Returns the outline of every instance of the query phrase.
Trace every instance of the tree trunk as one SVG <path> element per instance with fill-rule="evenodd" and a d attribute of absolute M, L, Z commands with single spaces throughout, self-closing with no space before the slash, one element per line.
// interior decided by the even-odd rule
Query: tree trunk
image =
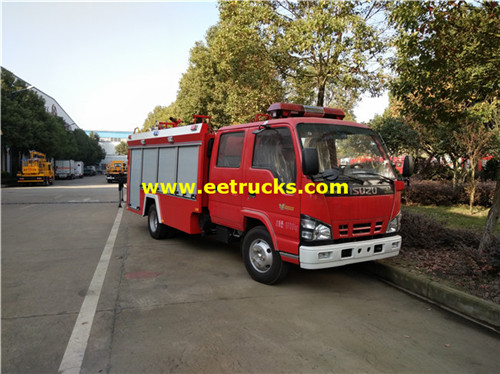
<path fill-rule="evenodd" d="M 482 254 L 493 243 L 495 230 L 500 212 L 500 165 L 498 165 L 496 171 L 496 185 L 494 197 L 492 206 L 489 211 L 482 237 L 479 247 L 479 252 Z"/>
<path fill-rule="evenodd" d="M 476 162 L 471 158 L 470 162 L 471 172 L 471 178 L 469 202 L 469 207 L 470 213 L 472 216 L 473 212 L 473 208 L 477 183 L 476 179 L 475 178 L 475 174 Z"/>
<path fill-rule="evenodd" d="M 453 175 L 452 184 L 454 189 L 458 188 L 457 187 L 457 185 L 458 175 L 457 177 L 458 171 L 458 160 L 454 158 L 452 159 L 453 165 Z"/>
<path fill-rule="evenodd" d="M 324 102 L 325 92 L 326 83 L 320 83 L 318 89 L 317 103 L 316 104 L 317 106 L 322 107 L 324 106 Z"/>

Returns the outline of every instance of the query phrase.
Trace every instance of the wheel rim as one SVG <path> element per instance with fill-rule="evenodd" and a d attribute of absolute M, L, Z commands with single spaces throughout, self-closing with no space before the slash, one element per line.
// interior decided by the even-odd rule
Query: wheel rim
<path fill-rule="evenodd" d="M 261 273 L 265 273 L 271 268 L 273 260 L 273 256 L 272 249 L 269 244 L 265 241 L 261 239 L 257 239 L 252 242 L 249 249 L 249 256 L 250 262 L 253 268 L 257 271 Z"/>
<path fill-rule="evenodd" d="M 150 212 L 149 218 L 149 222 L 150 228 L 152 232 L 156 232 L 158 225 L 158 221 L 156 213 L 156 211 L 154 210 Z"/>

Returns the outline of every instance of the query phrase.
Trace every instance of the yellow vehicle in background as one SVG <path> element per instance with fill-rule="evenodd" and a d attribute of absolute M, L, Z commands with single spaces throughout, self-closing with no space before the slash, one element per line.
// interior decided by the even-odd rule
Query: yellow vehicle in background
<path fill-rule="evenodd" d="M 107 164 L 106 168 L 106 172 L 105 175 L 108 182 L 109 183 L 115 182 L 119 182 L 121 180 L 126 180 L 128 168 L 127 167 L 127 162 L 125 161 L 111 161 Z"/>
<path fill-rule="evenodd" d="M 30 154 L 29 158 L 22 160 L 22 168 L 21 172 L 17 174 L 17 179 L 18 183 L 34 183 L 46 185 L 52 184 L 54 179 L 54 171 L 51 162 L 47 161 L 45 154 L 32 150 Z"/>

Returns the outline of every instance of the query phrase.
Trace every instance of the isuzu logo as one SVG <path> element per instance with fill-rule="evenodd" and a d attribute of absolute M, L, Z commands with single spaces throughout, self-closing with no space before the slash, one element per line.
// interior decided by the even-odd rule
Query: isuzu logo
<path fill-rule="evenodd" d="M 367 187 L 359 186 L 355 186 L 351 188 L 351 195 L 377 195 L 378 193 L 378 188 L 376 187 Z"/>

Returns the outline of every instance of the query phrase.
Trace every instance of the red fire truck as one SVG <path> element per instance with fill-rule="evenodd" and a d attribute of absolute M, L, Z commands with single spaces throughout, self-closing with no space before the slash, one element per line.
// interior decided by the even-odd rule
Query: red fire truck
<path fill-rule="evenodd" d="M 225 127 L 213 133 L 208 116 L 195 116 L 194 125 L 180 126 L 174 122 L 147 132 L 139 132 L 129 136 L 129 167 L 127 197 L 127 209 L 148 218 L 148 226 L 151 236 L 156 239 L 173 236 L 177 230 L 192 234 L 213 234 L 224 243 L 239 239 L 246 269 L 254 280 L 271 285 L 284 277 L 288 264 L 295 264 L 305 269 L 320 269 L 385 258 L 397 255 L 401 249 L 400 222 L 400 197 L 405 182 L 398 179 L 380 137 L 366 125 L 345 121 L 342 110 L 276 102 L 270 106 L 264 121 Z M 319 192 L 315 187 L 321 184 L 327 187 L 335 183 L 349 187 L 341 194 L 326 188 Z M 412 161 L 406 158 L 404 176 L 411 175 Z M 155 183 L 169 184 L 169 188 L 152 188 Z M 347 162 L 361 157 L 363 161 L 354 163 Z M 255 190 L 257 185 L 264 187 L 259 191 Z"/>

